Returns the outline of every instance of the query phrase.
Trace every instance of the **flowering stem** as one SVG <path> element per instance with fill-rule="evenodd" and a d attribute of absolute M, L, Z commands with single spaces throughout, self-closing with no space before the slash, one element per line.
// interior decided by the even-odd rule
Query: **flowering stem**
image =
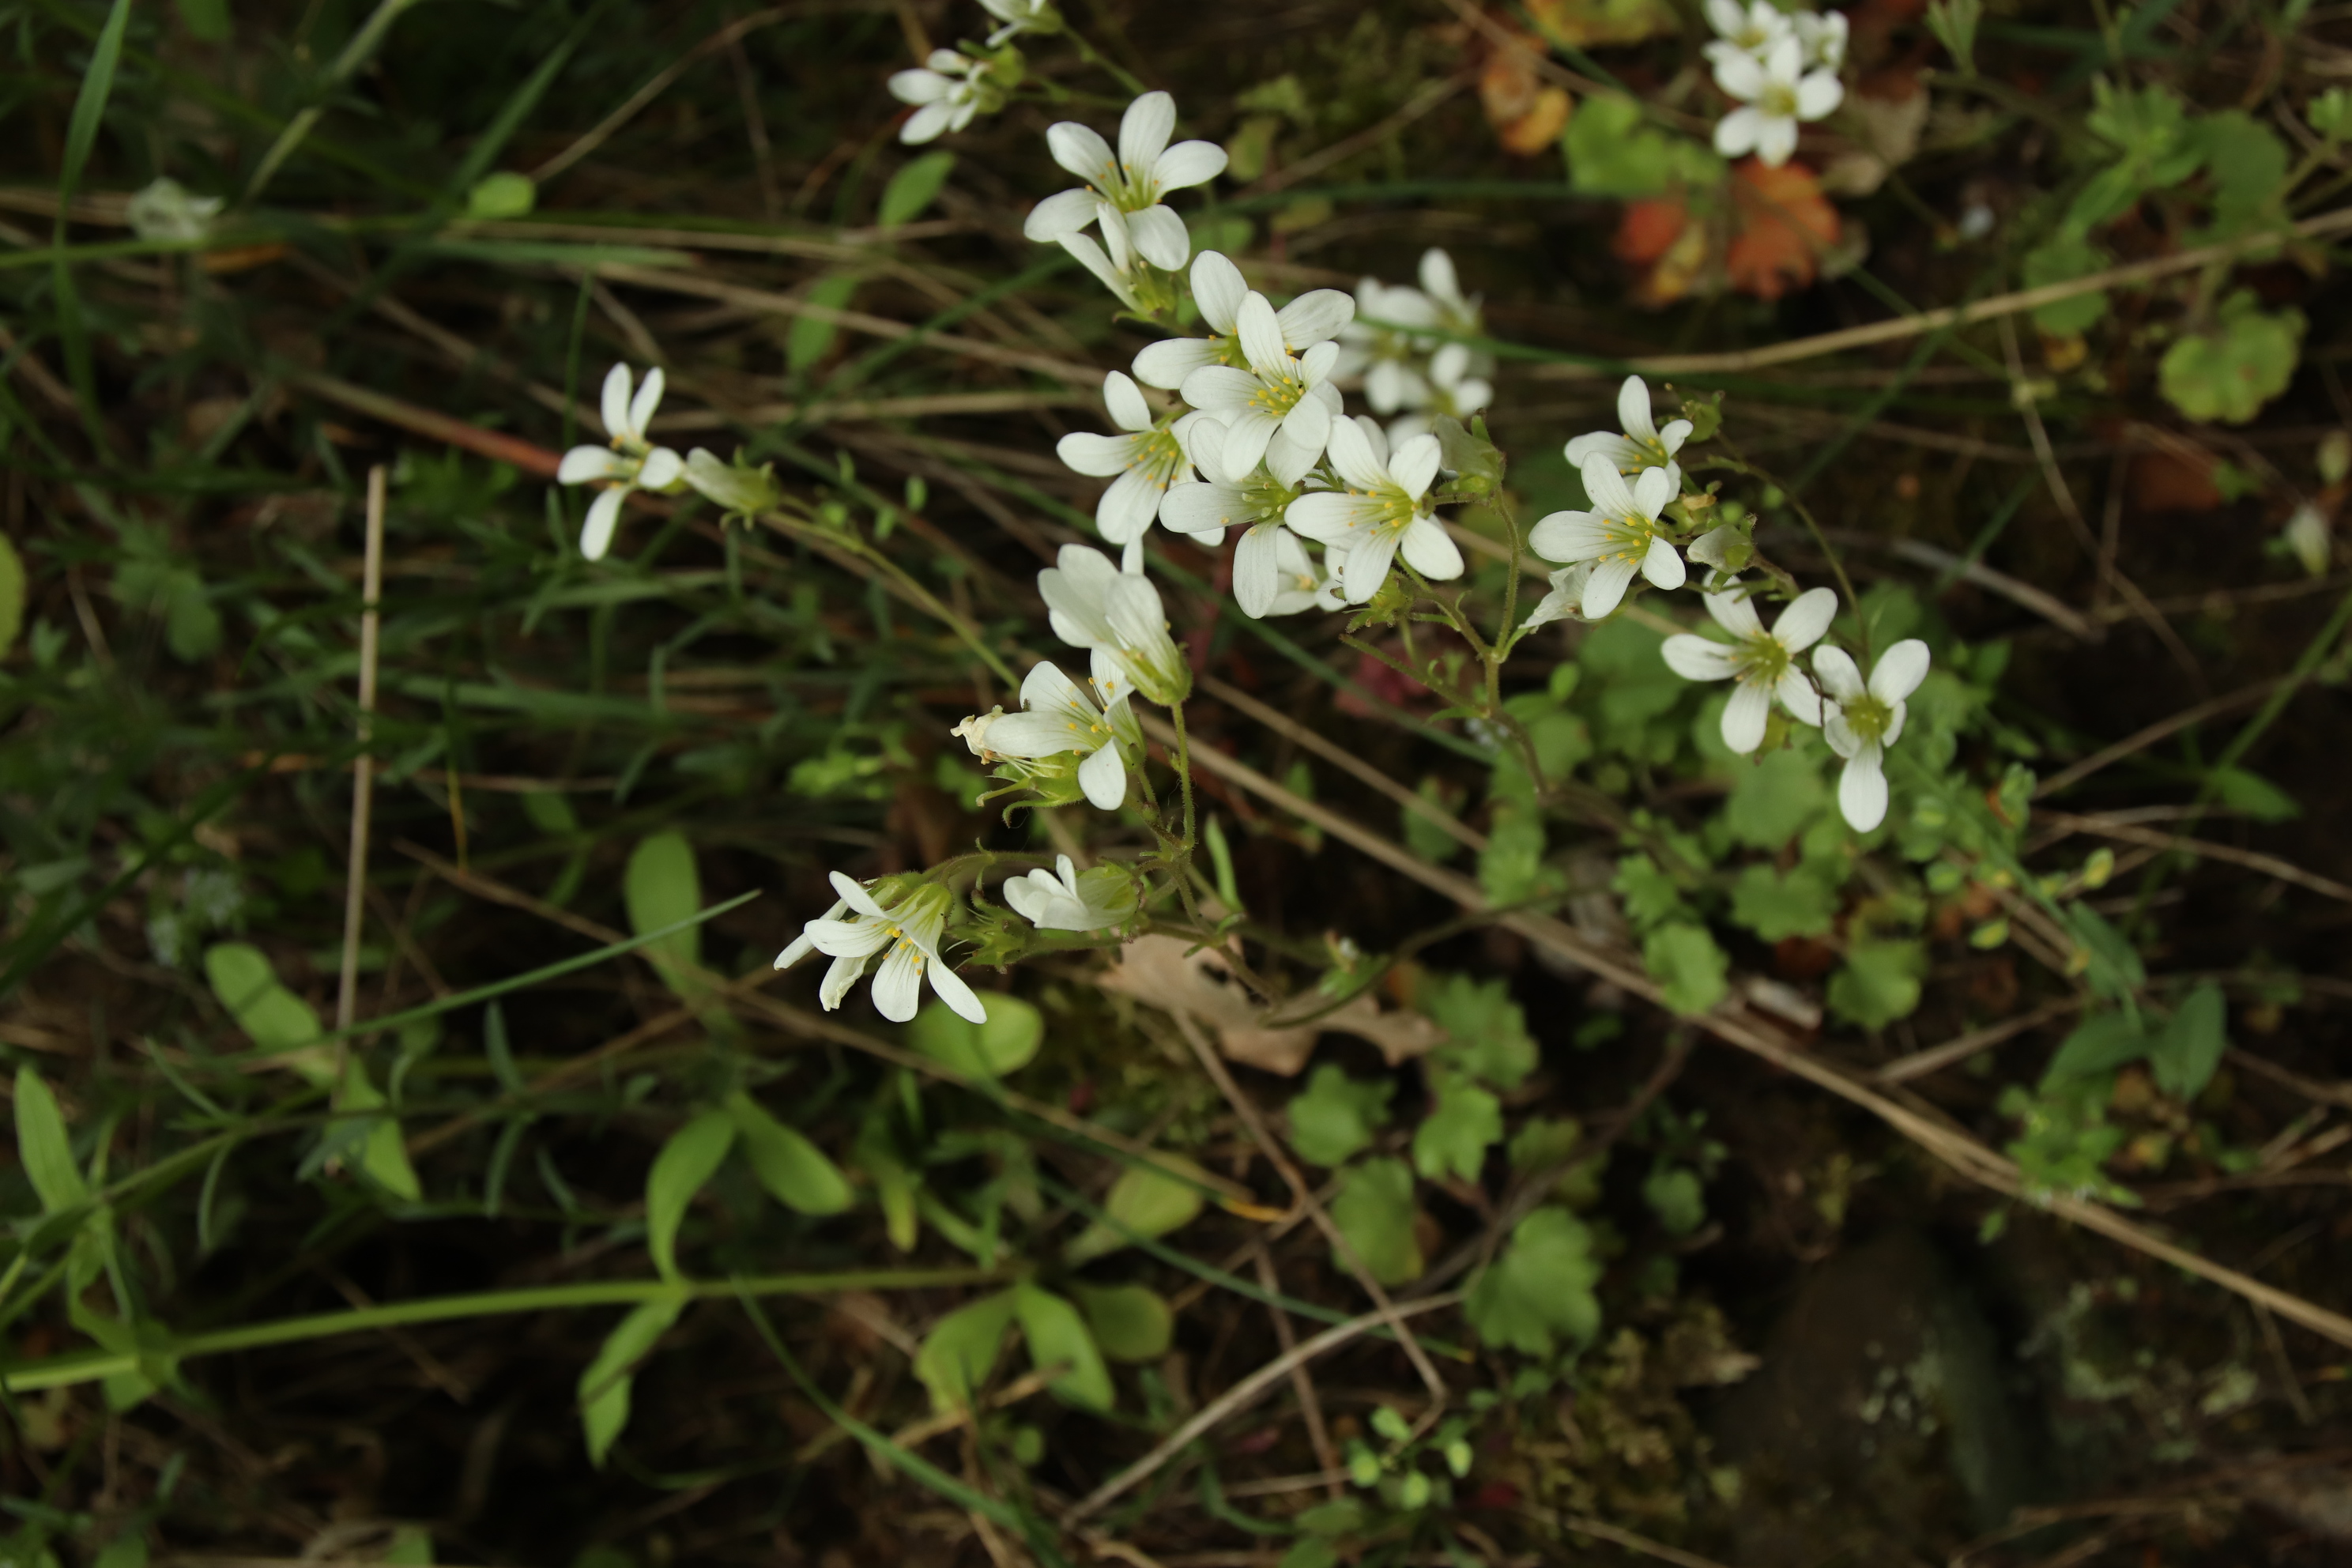
<path fill-rule="evenodd" d="M 790 531 L 806 531 L 828 542 L 845 545 L 850 552 L 887 576 L 924 611 L 950 627 L 978 656 L 1008 690 L 1018 691 L 1021 683 L 1003 659 L 981 639 L 978 630 L 876 546 L 863 540 L 803 526 L 786 530 Z"/>
<path fill-rule="evenodd" d="M 1109 74 L 1130 95 L 1139 97 L 1147 91 L 1146 85 L 1132 74 L 1101 53 L 1082 36 L 1066 26 L 1065 32 L 1076 47 L 1081 58 Z"/>
<path fill-rule="evenodd" d="M 1189 737 L 1185 721 L 1183 703 L 1180 700 L 1171 706 L 1171 720 L 1177 741 L 1174 760 L 1181 797 L 1181 816 L 1182 830 L 1180 876 L 1189 869 L 1190 858 L 1195 841 L 1195 808 L 1189 765 Z"/>
<path fill-rule="evenodd" d="M 1862 614 L 1859 598 L 1839 555 L 1811 511 L 1790 488 L 1766 469 L 1738 457 L 1720 456 L 1706 460 L 1706 466 L 1730 468 L 1780 490 L 1786 502 L 1794 509 L 1823 553 L 1855 617 L 1857 645 L 1865 668 L 1870 663 L 1870 638 L 1868 623 Z"/>

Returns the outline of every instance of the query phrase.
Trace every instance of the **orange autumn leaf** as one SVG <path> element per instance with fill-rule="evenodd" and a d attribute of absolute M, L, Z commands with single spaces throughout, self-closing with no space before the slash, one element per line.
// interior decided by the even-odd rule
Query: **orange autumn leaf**
<path fill-rule="evenodd" d="M 1671 198 L 1644 198 L 1627 202 L 1612 246 L 1613 255 L 1631 265 L 1648 266 L 1664 256 L 1688 223 L 1688 214 L 1681 200 Z"/>
<path fill-rule="evenodd" d="M 1740 225 L 1726 251 L 1724 266 L 1730 285 L 1764 300 L 1776 300 L 1790 289 L 1807 286 L 1816 275 L 1822 252 L 1835 243 L 1840 234 L 1839 218 L 1811 172 L 1797 163 L 1772 169 L 1751 158 L 1736 166 L 1732 188 Z"/>
<path fill-rule="evenodd" d="M 1513 34 L 1508 43 L 1496 43 L 1481 66 L 1477 85 L 1482 106 L 1506 151 L 1525 157 L 1545 150 L 1557 141 L 1572 110 L 1572 101 L 1563 88 L 1541 83 L 1535 67 L 1545 52 L 1543 42 L 1527 34 Z"/>

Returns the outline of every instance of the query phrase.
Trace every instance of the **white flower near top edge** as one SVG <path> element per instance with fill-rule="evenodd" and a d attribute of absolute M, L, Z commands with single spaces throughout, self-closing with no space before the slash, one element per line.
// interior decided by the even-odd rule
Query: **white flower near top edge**
<path fill-rule="evenodd" d="M 1714 148 L 1726 158 L 1738 158 L 1752 152 L 1769 167 L 1784 165 L 1796 149 L 1800 122 L 1822 120 L 1843 101 L 1843 89 L 1834 69 L 1805 69 L 1802 46 L 1793 30 L 1775 41 L 1762 58 L 1741 51 L 1726 51 L 1714 58 L 1714 79 L 1725 93 L 1741 104 L 1716 124 Z"/>
<path fill-rule="evenodd" d="M 1336 343 L 1322 341 L 1297 358 L 1288 353 L 1276 311 L 1265 297 L 1252 292 L 1242 300 L 1235 318 L 1236 334 L 1249 368 L 1208 364 L 1186 375 L 1181 394 L 1188 404 L 1217 418 L 1226 428 L 1226 461 L 1229 468 L 1251 468 L 1261 459 L 1278 429 L 1298 447 L 1320 456 L 1340 408 L 1340 396 L 1328 374 L 1339 353 Z"/>
<path fill-rule="evenodd" d="M 1241 311 L 1251 292 L 1238 268 L 1223 254 L 1207 250 L 1193 260 L 1190 276 L 1195 303 L 1213 337 L 1168 339 L 1146 347 L 1134 360 L 1134 376 L 1144 384 L 1169 390 L 1180 389 L 1192 372 L 1210 365 L 1242 367 L 1249 362 L 1237 336 Z M 1357 303 L 1339 290 L 1325 289 L 1307 291 L 1276 310 L 1275 317 L 1285 352 L 1297 356 L 1343 333 L 1355 314 Z"/>
<path fill-rule="evenodd" d="M 1064 23 L 1052 0 L 980 0 L 982 6 L 1002 24 L 985 41 L 993 49 L 1013 37 L 1025 33 L 1052 34 L 1062 30 Z"/>
<path fill-rule="evenodd" d="M 1059 855 L 1055 874 L 1040 868 L 1006 880 L 1001 890 L 1006 903 L 1039 930 L 1095 931 L 1121 922 L 1134 910 L 1137 902 L 1132 881 L 1115 867 L 1098 867 L 1078 873 L 1068 855 Z"/>
<path fill-rule="evenodd" d="M 974 1023 L 986 1023 L 987 1013 L 974 991 L 943 962 L 938 950 L 952 900 L 946 889 L 931 884 L 918 886 L 885 908 L 865 886 L 836 871 L 829 877 L 838 899 L 825 915 L 805 923 L 802 935 L 779 954 L 773 967 L 785 969 L 814 950 L 835 959 L 819 990 L 824 1008 L 834 1011 L 878 956 L 882 964 L 872 984 L 877 1010 L 894 1022 L 907 1022 L 914 1017 L 926 975 L 934 993 L 959 1015 Z"/>
<path fill-rule="evenodd" d="M 1691 421 L 1678 417 L 1661 428 L 1654 421 L 1651 395 L 1644 381 L 1639 375 L 1629 375 L 1622 384 L 1617 405 L 1621 431 L 1592 431 L 1571 439 L 1564 449 L 1568 460 L 1580 468 L 1587 458 L 1597 455 L 1607 458 L 1622 475 L 1633 476 L 1649 468 L 1664 468 L 1679 494 L 1682 475 L 1675 458 L 1695 429 Z"/>
<path fill-rule="evenodd" d="M 963 130 L 981 111 L 994 108 L 989 62 L 943 48 L 931 51 L 924 67 L 899 70 L 888 78 L 887 88 L 894 98 L 917 108 L 898 134 L 902 144 L 925 144 L 945 133 Z"/>
<path fill-rule="evenodd" d="M 610 547 L 625 498 L 633 489 L 670 490 L 685 479 L 686 462 L 674 450 L 652 445 L 646 432 L 665 392 L 664 372 L 652 368 L 632 395 L 632 374 L 625 363 L 611 368 L 602 388 L 602 418 L 610 438 L 610 447 L 581 445 L 567 451 L 561 461 L 556 479 L 565 485 L 598 483 L 604 486 L 588 509 L 580 542 L 581 554 L 591 561 L 603 558 Z"/>
<path fill-rule="evenodd" d="M 1850 38 L 1850 22 L 1843 12 L 1797 12 L 1790 18 L 1802 48 L 1806 67 L 1822 68 L 1834 72 L 1842 69 Z"/>
<path fill-rule="evenodd" d="M 1077 782 L 1089 803 L 1103 810 L 1116 810 L 1126 799 L 1128 784 L 1126 750 L 1141 745 L 1141 732 L 1124 692 L 1098 708 L 1081 687 L 1049 660 L 1035 665 L 1023 682 L 1020 696 L 1023 711 L 971 717 L 954 730 L 983 761 L 994 755 L 1026 762 L 1074 752 L 1084 757 L 1076 770 Z"/>
<path fill-rule="evenodd" d="M 1347 603 L 1361 604 L 1370 600 L 1388 575 L 1397 555 L 1427 578 L 1445 580 L 1460 576 L 1465 565 L 1459 550 L 1434 514 L 1427 493 L 1440 468 L 1440 446 L 1434 436 L 1419 436 L 1390 454 L 1385 435 L 1373 421 L 1343 419 L 1332 425 L 1328 451 L 1332 466 L 1347 489 L 1309 492 L 1292 503 L 1285 515 L 1287 527 L 1308 539 L 1344 545 L 1343 584 Z"/>
<path fill-rule="evenodd" d="M 1062 437 L 1055 450 L 1063 463 L 1080 474 L 1114 480 L 1097 503 L 1096 523 L 1105 540 L 1123 547 L 1129 570 L 1140 570 L 1142 541 L 1173 484 L 1191 479 L 1192 471 L 1178 426 L 1199 416 L 1171 416 L 1156 420 L 1139 388 L 1130 377 L 1114 370 L 1104 378 L 1104 400 L 1113 423 L 1128 434 L 1118 436 L 1075 432 Z"/>
<path fill-rule="evenodd" d="M 1087 184 L 1040 201 L 1024 220 L 1024 233 L 1034 242 L 1060 241 L 1097 220 L 1105 206 L 1125 215 L 1135 249 L 1149 262 L 1169 271 L 1181 270 L 1190 258 L 1190 236 L 1181 219 L 1160 203 L 1168 192 L 1207 183 L 1225 169 L 1228 154 L 1214 143 L 1197 140 L 1169 145 L 1176 117 L 1172 98 L 1165 91 L 1150 91 L 1136 99 L 1123 114 L 1117 153 L 1094 130 L 1073 121 L 1057 122 L 1046 132 L 1049 149 L 1056 163 Z"/>
<path fill-rule="evenodd" d="M 1170 634 L 1160 596 L 1150 580 L 1139 573 L 1124 573 L 1101 552 L 1087 546 L 1070 544 L 1060 548 L 1055 566 L 1040 571 L 1038 581 L 1055 634 L 1072 646 L 1090 651 L 1092 683 L 1108 704 L 1131 691 L 1167 707 L 1181 700 L 1191 690 L 1191 670 Z"/>
<path fill-rule="evenodd" d="M 1160 508 L 1162 525 L 1214 547 L 1230 527 L 1245 529 L 1234 558 L 1232 584 L 1237 605 L 1253 618 L 1292 612 L 1277 608 L 1286 594 L 1295 592 L 1303 567 L 1310 596 L 1315 581 L 1311 564 L 1284 526 L 1284 513 L 1300 495 L 1300 484 L 1320 457 L 1276 430 L 1261 461 L 1242 468 L 1233 460 L 1241 450 L 1215 419 L 1201 415 L 1186 430 L 1187 449 L 1202 479 L 1171 487 Z"/>
<path fill-rule="evenodd" d="M 1738 0 L 1706 0 L 1704 14 L 1717 37 L 1705 45 L 1702 52 L 1711 64 L 1730 54 L 1745 54 L 1761 59 L 1783 37 L 1796 35 L 1798 25 L 1791 16 L 1772 5 L 1770 0 L 1750 0 L 1744 5 Z"/>
<path fill-rule="evenodd" d="M 1884 751 L 1901 738 L 1907 714 L 1906 700 L 1923 681 L 1931 664 L 1927 645 L 1916 638 L 1897 642 L 1882 655 L 1866 683 L 1853 658 L 1834 646 L 1815 650 L 1813 668 L 1827 696 L 1822 703 L 1822 730 L 1829 745 L 1845 763 L 1838 790 L 1841 813 L 1856 831 L 1868 832 L 1885 820 L 1888 791 L 1884 772 Z"/>
<path fill-rule="evenodd" d="M 1661 651 L 1665 663 L 1684 679 L 1695 681 L 1735 680 L 1737 686 L 1720 721 L 1724 744 L 1736 754 L 1751 753 L 1761 744 L 1774 698 L 1799 721 L 1813 726 L 1822 723 L 1821 700 L 1798 664 L 1798 656 L 1821 639 L 1836 614 L 1837 597 L 1832 590 L 1817 586 L 1797 596 L 1766 630 L 1752 602 L 1742 595 L 1737 583 L 1701 596 L 1711 617 L 1733 639 L 1728 645 L 1691 633 L 1666 637 Z"/>
<path fill-rule="evenodd" d="M 1617 608 L 1636 571 L 1660 589 L 1680 588 L 1687 578 L 1683 559 L 1659 528 L 1659 513 L 1677 494 L 1677 486 L 1664 468 L 1644 469 L 1630 487 L 1609 458 L 1597 454 L 1586 457 L 1580 471 L 1592 510 L 1554 512 L 1541 519 L 1529 532 L 1530 548 L 1545 559 L 1564 563 L 1594 563 L 1582 596 L 1581 613 L 1587 619 L 1602 619 Z"/>

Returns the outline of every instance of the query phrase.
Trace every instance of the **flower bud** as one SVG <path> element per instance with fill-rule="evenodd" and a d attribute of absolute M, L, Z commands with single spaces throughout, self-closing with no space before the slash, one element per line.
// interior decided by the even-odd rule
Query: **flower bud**
<path fill-rule="evenodd" d="M 684 477 L 687 483 L 730 517 L 749 518 L 779 506 L 782 497 L 771 466 L 753 468 L 742 461 L 740 455 L 733 465 L 723 462 L 707 449 L 696 447 L 687 457 Z"/>

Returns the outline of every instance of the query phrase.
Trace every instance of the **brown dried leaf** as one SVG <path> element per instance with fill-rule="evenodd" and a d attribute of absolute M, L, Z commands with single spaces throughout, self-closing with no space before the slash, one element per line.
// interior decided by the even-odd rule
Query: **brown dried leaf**
<path fill-rule="evenodd" d="M 1268 1011 L 1258 1007 L 1233 974 L 1230 964 L 1213 950 L 1187 951 L 1191 944 L 1179 938 L 1150 933 L 1129 942 L 1097 981 L 1105 989 L 1129 995 L 1167 1012 L 1188 1015 L 1212 1028 L 1226 1058 L 1286 1077 L 1296 1076 L 1307 1066 L 1318 1035 L 1327 1032 L 1352 1033 L 1375 1046 L 1391 1066 L 1425 1053 L 1444 1039 L 1444 1034 L 1425 1016 L 1408 1010 L 1382 1011 L 1371 994 L 1360 995 L 1330 1014 L 1303 1025 L 1267 1028 Z"/>

